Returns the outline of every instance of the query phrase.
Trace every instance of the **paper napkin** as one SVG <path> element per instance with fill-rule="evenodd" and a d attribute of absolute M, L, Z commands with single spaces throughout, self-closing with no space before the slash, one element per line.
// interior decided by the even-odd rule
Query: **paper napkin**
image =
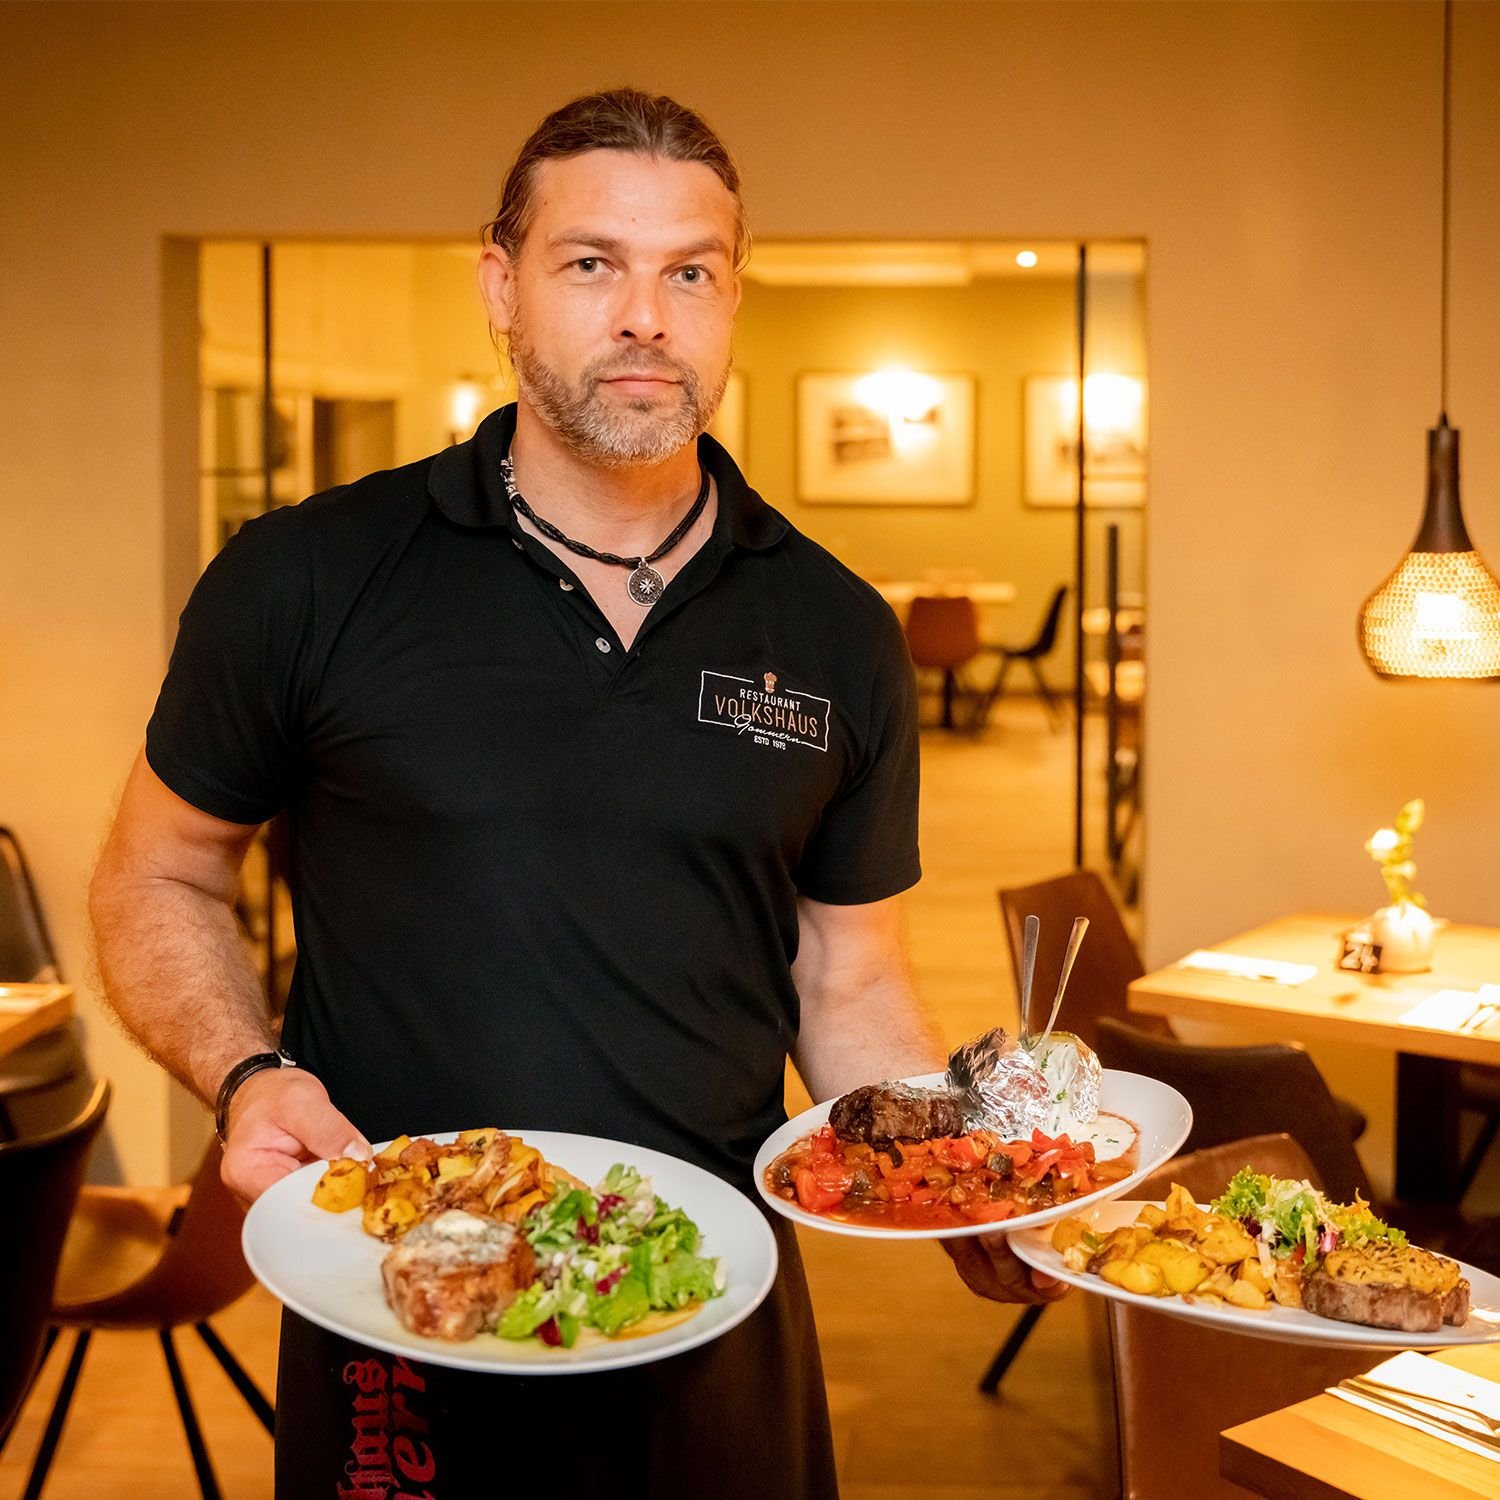
<path fill-rule="evenodd" d="M 1462 1408 L 1470 1408 L 1500 1422 L 1500 1384 L 1413 1352 L 1403 1352 L 1375 1367 L 1362 1378 L 1393 1389 L 1365 1395 L 1342 1384 L 1328 1389 L 1331 1395 L 1500 1463 L 1500 1439 L 1481 1421 Z M 1412 1405 L 1398 1412 L 1385 1403 L 1387 1399 L 1400 1403 L 1410 1398 Z M 1442 1404 L 1423 1406 L 1422 1397 L 1436 1398 Z M 1454 1428 L 1463 1428 L 1472 1438 Z"/>
<path fill-rule="evenodd" d="M 1289 986 L 1299 985 L 1314 977 L 1318 971 L 1316 965 L 1300 964 L 1272 959 L 1256 958 L 1207 950 L 1196 950 L 1177 963 L 1176 967 L 1220 974 L 1230 977 L 1257 979 Z"/>

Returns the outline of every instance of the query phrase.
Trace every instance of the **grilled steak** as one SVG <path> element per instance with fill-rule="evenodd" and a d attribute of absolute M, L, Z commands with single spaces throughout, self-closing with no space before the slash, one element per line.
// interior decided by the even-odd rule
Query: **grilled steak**
<path fill-rule="evenodd" d="M 451 1209 L 411 1228 L 386 1255 L 381 1266 L 387 1301 L 406 1329 L 423 1336 L 461 1342 L 494 1325 L 499 1315 L 536 1276 L 534 1252 L 513 1226 Z"/>
<path fill-rule="evenodd" d="M 863 1086 L 837 1099 L 828 1117 L 839 1140 L 865 1143 L 882 1150 L 896 1140 L 922 1140 L 963 1134 L 966 1128 L 962 1107 L 952 1095 L 944 1091 L 917 1089 L 897 1082 Z"/>
<path fill-rule="evenodd" d="M 1302 1278 L 1302 1305 L 1307 1311 L 1333 1319 L 1411 1333 L 1439 1331 L 1445 1322 L 1460 1327 L 1468 1318 L 1470 1288 L 1455 1262 L 1418 1248 L 1383 1245 L 1331 1252 L 1321 1267 Z"/>

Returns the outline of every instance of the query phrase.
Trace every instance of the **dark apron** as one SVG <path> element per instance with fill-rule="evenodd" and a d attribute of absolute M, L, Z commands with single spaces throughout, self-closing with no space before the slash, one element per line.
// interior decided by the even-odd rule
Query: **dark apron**
<path fill-rule="evenodd" d="M 779 1274 L 766 1300 L 749 1318 L 719 1339 L 677 1356 L 622 1371 L 536 1378 L 466 1373 L 383 1354 L 325 1331 L 288 1311 L 283 1314 L 277 1398 L 276 1497 L 280 1500 L 459 1500 L 542 1494 L 569 1500 L 687 1500 L 836 1500 L 837 1485 L 821 1363 L 801 1259 L 791 1225 L 773 1218 L 780 1256 Z"/>

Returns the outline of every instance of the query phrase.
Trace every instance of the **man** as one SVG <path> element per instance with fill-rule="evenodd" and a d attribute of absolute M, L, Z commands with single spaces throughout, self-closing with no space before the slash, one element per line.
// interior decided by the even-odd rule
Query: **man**
<path fill-rule="evenodd" d="M 225 1120 L 224 1179 L 247 1200 L 310 1158 L 367 1153 L 369 1139 L 490 1123 L 580 1131 L 665 1149 L 746 1188 L 756 1146 L 782 1119 L 782 1070 L 789 1051 L 816 1098 L 942 1063 L 907 976 L 896 897 L 918 879 L 915 694 L 899 625 L 878 597 L 762 501 L 704 431 L 724 391 L 746 237 L 736 169 L 702 119 L 672 101 L 621 89 L 575 101 L 540 124 L 510 172 L 478 268 L 492 329 L 508 339 L 520 396 L 464 445 L 250 522 L 206 571 L 184 613 L 172 663 L 90 894 L 110 1001 L 144 1046 Z M 479 1494 L 530 1457 L 570 1494 L 832 1496 L 836 1489 L 818 1355 L 794 1237 L 777 1223 L 783 1268 L 769 1301 L 741 1327 L 706 1348 L 622 1374 L 529 1381 L 459 1375 L 375 1357 L 288 1315 L 283 1328 L 277 1447 L 278 1495 Z M 276 1066 L 276 1038 L 230 910 L 238 870 L 257 825 L 284 810 L 293 820 L 299 960 L 280 1044 L 297 1067 Z M 960 1269 L 974 1289 L 1012 1301 L 1045 1298 L 998 1239 L 962 1242 Z"/>

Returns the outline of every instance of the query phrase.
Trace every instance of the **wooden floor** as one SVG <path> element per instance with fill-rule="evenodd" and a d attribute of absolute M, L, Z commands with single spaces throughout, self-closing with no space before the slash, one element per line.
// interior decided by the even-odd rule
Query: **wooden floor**
<path fill-rule="evenodd" d="M 802 1239 L 821 1337 L 845 1500 L 989 1500 L 993 1497 L 1109 1497 L 1115 1490 L 1108 1368 L 1096 1304 L 1075 1296 L 1046 1312 L 995 1402 L 978 1395 L 975 1383 L 1017 1315 L 965 1291 L 941 1251 L 930 1245 L 870 1245 L 842 1237 L 812 1234 Z M 996 886 L 1055 874 L 1071 864 L 1070 735 L 1049 733 L 1034 703 L 1005 704 L 983 741 L 929 735 L 923 747 L 923 880 L 910 899 L 912 951 L 922 991 L 951 1042 L 1014 1018 L 1014 1002 L 995 899 Z M 166 1500 L 198 1493 L 155 1335 L 96 1335 L 46 1493 L 48 1500 Z M 271 1495 L 271 1443 L 194 1334 L 178 1335 L 181 1355 L 226 1500 L 260 1500 Z M 217 1320 L 219 1332 L 268 1391 L 275 1381 L 276 1308 L 258 1289 Z M 0 1498 L 19 1495 L 65 1362 L 66 1345 L 55 1351 L 0 1460 Z"/>

